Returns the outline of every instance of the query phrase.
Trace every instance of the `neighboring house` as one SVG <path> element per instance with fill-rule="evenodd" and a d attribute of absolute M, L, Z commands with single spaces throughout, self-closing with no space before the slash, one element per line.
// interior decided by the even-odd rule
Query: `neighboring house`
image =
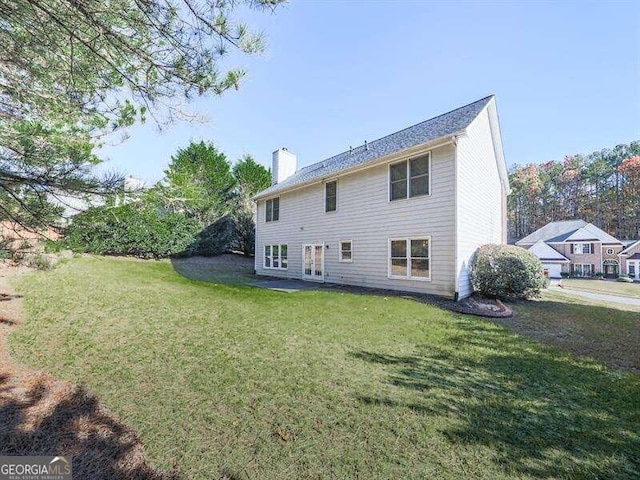
<path fill-rule="evenodd" d="M 542 261 L 545 272 L 550 278 L 560 278 L 563 274 L 580 277 L 589 277 L 596 274 L 602 274 L 608 278 L 614 278 L 629 271 L 627 265 L 632 265 L 630 270 L 634 273 L 638 271 L 639 266 L 635 266 L 636 254 L 640 260 L 640 241 L 633 244 L 619 240 L 610 235 L 594 225 L 583 220 L 568 220 L 550 223 L 520 240 L 515 244 L 531 251 Z"/>
<path fill-rule="evenodd" d="M 57 193 L 49 195 L 49 201 L 56 205 L 63 207 L 62 217 L 63 223 L 67 223 L 72 217 L 86 210 L 91 207 L 101 206 L 105 204 L 105 197 L 100 195 L 91 194 L 78 196 Z M 117 205 L 128 203 L 134 200 L 146 187 L 143 181 L 129 174 L 123 181 L 120 193 L 114 196 L 114 204 Z"/>
<path fill-rule="evenodd" d="M 466 297 L 472 293 L 469 275 L 469 261 L 479 246 L 489 243 L 504 243 L 506 239 L 506 197 L 509 192 L 508 176 L 504 158 L 495 98 L 491 96 L 298 170 L 295 155 L 283 148 L 273 153 L 273 185 L 253 198 L 257 201 L 256 250 L 255 267 L 257 274 L 439 295 L 457 299 Z"/>
<path fill-rule="evenodd" d="M 640 282 L 640 240 L 632 242 L 626 242 L 624 250 L 619 254 L 621 271 L 630 277 Z"/>

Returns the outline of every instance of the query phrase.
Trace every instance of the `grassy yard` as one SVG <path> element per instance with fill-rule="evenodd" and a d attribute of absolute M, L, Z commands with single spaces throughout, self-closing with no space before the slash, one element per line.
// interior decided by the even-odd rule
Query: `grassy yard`
<path fill-rule="evenodd" d="M 500 326 L 405 299 L 321 291 L 286 294 L 237 285 L 211 284 L 182 277 L 169 263 L 81 257 L 50 271 L 16 279 L 15 285 L 24 296 L 28 321 L 10 335 L 10 346 L 15 359 L 86 386 L 99 395 L 106 406 L 139 432 L 153 465 L 168 469 L 175 463 L 185 478 L 217 479 L 224 473 L 235 479 L 344 478 L 524 479 L 529 478 L 637 478 L 640 474 L 640 376 L 531 341 Z M 532 323 L 553 309 L 544 302 L 517 305 L 516 314 Z M 637 313 L 616 311 L 609 318 L 628 329 Z M 561 304 L 576 315 L 589 315 L 589 307 Z"/>
<path fill-rule="evenodd" d="M 599 280 L 571 279 L 562 279 L 562 285 L 567 288 L 579 290 L 590 291 L 598 293 L 602 293 L 612 295 L 640 298 L 640 284 L 636 283 L 630 283 L 613 281 Z"/>

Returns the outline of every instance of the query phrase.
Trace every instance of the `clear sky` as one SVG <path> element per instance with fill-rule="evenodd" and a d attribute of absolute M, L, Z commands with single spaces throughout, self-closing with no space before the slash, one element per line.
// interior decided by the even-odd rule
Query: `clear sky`
<path fill-rule="evenodd" d="M 640 2 L 575 2 L 514 1 L 510 2 L 350 1 L 294 0 L 274 13 L 251 14 L 246 20 L 266 33 L 269 50 L 259 57 L 233 56 L 228 61 L 249 71 L 239 90 L 196 100 L 191 107 L 209 118 L 206 124 L 179 123 L 160 134 L 153 122 L 130 130 L 130 140 L 99 152 L 109 160 L 102 168 L 135 175 L 150 183 L 159 180 L 172 154 L 191 140 L 213 141 L 233 162 L 246 153 L 269 167 L 273 150 L 285 146 L 298 155 L 298 167 L 307 165 L 427 119 L 491 94 L 496 94 L 506 158 L 509 165 L 563 158 L 566 154 L 583 153 L 640 139 Z"/>

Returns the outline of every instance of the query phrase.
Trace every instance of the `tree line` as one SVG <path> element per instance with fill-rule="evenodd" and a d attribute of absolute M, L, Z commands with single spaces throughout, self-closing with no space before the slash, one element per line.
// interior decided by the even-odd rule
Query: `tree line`
<path fill-rule="evenodd" d="M 517 165 L 512 168 L 509 175 L 512 192 L 508 199 L 508 236 L 511 241 L 519 239 L 552 221 L 575 219 L 582 219 L 595 225 L 619 239 L 640 239 L 640 141 L 634 141 L 628 144 L 622 144 L 610 149 L 605 149 L 585 155 L 581 154 L 567 156 L 561 161 L 550 161 L 537 164 L 533 163 L 522 166 Z"/>
<path fill-rule="evenodd" d="M 147 258 L 200 255 L 211 256 L 234 250 L 249 255 L 254 254 L 255 230 L 255 218 L 252 197 L 271 184 L 271 172 L 247 155 L 232 165 L 213 143 L 193 142 L 173 155 L 162 181 L 148 189 L 113 196 L 106 204 L 92 207 L 72 218 L 58 246 L 80 252 L 114 255 L 129 255 Z"/>

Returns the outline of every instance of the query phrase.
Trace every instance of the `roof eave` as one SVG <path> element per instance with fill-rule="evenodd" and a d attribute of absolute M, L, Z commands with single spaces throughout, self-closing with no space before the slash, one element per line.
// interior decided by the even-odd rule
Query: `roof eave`
<path fill-rule="evenodd" d="M 421 153 L 424 151 L 455 143 L 455 137 L 466 134 L 466 128 L 453 133 L 439 137 L 427 142 L 398 151 L 337 172 L 333 172 L 328 176 L 314 178 L 308 181 L 299 183 L 271 192 L 265 193 L 268 189 L 260 192 L 251 198 L 254 202 L 265 198 L 269 198 L 310 186 L 314 184 L 321 183 L 328 178 L 336 178 L 362 170 L 374 167 L 380 164 L 396 161 L 401 161 L 403 158 Z"/>

